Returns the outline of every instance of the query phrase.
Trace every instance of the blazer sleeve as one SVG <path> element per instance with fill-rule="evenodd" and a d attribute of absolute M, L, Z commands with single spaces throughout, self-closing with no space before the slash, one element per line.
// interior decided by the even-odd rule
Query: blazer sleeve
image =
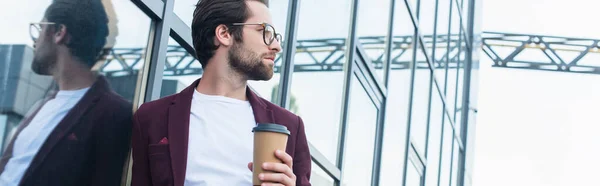
<path fill-rule="evenodd" d="M 140 126 L 142 125 L 139 120 L 139 116 L 140 112 L 138 111 L 134 117 L 133 127 L 132 142 L 133 161 L 132 174 L 131 186 L 152 186 L 151 177 L 149 166 L 148 153 L 148 137 L 146 131 Z"/>
<path fill-rule="evenodd" d="M 111 112 L 108 119 L 96 124 L 98 126 L 94 132 L 95 144 L 95 172 L 94 170 L 92 185 L 96 186 L 113 185 L 120 185 L 125 163 L 129 153 L 132 117 L 131 107 L 124 107 L 124 108 Z"/>
<path fill-rule="evenodd" d="M 311 156 L 309 150 L 308 143 L 305 132 L 304 125 L 302 119 L 298 117 L 299 122 L 298 123 L 298 131 L 296 137 L 296 143 L 295 147 L 293 167 L 293 171 L 296 176 L 296 186 L 311 186 L 310 180 L 311 172 Z"/>

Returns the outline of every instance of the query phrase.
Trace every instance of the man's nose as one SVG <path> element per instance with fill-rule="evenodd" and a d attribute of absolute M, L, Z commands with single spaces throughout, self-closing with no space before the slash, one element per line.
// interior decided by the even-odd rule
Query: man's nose
<path fill-rule="evenodd" d="M 276 39 L 275 39 L 273 43 L 272 42 L 270 46 L 271 50 L 273 50 L 277 53 L 281 52 L 282 48 L 281 47 L 281 42 Z"/>

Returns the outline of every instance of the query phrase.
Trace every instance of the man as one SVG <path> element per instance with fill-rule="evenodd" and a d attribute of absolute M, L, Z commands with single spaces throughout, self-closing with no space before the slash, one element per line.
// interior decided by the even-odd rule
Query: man
<path fill-rule="evenodd" d="M 31 33 L 35 49 L 32 69 L 35 73 L 52 76 L 58 86 L 58 92 L 45 99 L 28 114 L 18 128 L 0 161 L 0 185 L 5 186 L 28 185 L 43 186 L 119 185 L 125 160 L 128 153 L 132 119 L 132 105 L 112 91 L 105 79 L 94 74 L 91 69 L 105 43 L 108 32 L 106 14 L 100 0 L 54 0 L 45 12 L 43 22 L 31 24 Z"/>
<path fill-rule="evenodd" d="M 203 77 L 179 93 L 154 101 L 142 105 L 134 117 L 133 142 L 133 171 L 132 186 L 201 185 L 252 185 L 252 173 L 250 169 L 253 155 L 253 136 L 252 129 L 258 123 L 274 123 L 286 126 L 291 131 L 285 152 L 272 152 L 284 163 L 266 163 L 263 168 L 273 172 L 259 176 L 261 180 L 274 185 L 310 185 L 311 159 L 305 134 L 304 125 L 300 117 L 259 97 L 247 87 L 247 80 L 268 80 L 272 77 L 275 56 L 281 49 L 281 37 L 271 25 L 271 18 L 266 2 L 251 0 L 202 0 L 196 5 L 192 26 L 192 36 L 197 57 L 204 69 Z"/>

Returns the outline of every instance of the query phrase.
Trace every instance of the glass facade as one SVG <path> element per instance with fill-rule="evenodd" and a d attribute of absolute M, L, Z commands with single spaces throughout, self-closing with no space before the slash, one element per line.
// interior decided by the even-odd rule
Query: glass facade
<path fill-rule="evenodd" d="M 295 113 L 303 118 L 313 162 L 311 181 L 313 185 L 358 185 L 457 186 L 469 185 L 471 172 L 472 129 L 475 117 L 478 58 L 474 56 L 480 36 L 478 14 L 481 1 L 469 0 L 271 0 L 269 5 L 275 28 L 283 34 L 282 52 L 275 60 L 275 74 L 270 81 L 249 82 L 251 88 L 262 97 Z M 135 110 L 143 103 L 177 93 L 203 75 L 201 65 L 194 57 L 190 25 L 197 0 L 102 0 L 109 17 L 109 34 L 101 57 L 92 70 L 105 76 L 113 89 L 130 102 Z M 4 149 L 28 111 L 56 85 L 51 76 L 39 76 L 30 69 L 33 57 L 33 43 L 29 37 L 28 23 L 40 22 L 50 1 L 36 0 L 33 2 L 11 3 L 7 1 L 0 3 L 1 16 L 13 18 L 3 25 L 12 25 L 10 29 L 0 30 L 0 146 Z M 125 170 L 122 185 L 128 185 L 131 173 Z M 28 10 L 23 13 L 16 10 Z"/>

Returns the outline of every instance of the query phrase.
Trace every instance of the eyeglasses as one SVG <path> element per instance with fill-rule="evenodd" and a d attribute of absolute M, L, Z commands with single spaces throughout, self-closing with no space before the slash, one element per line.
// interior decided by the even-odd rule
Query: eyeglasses
<path fill-rule="evenodd" d="M 41 32 L 42 32 L 42 28 L 41 25 L 54 25 L 57 23 L 49 22 L 41 22 L 37 23 L 30 23 L 30 25 L 29 30 L 31 39 L 35 42 L 39 37 Z"/>
<path fill-rule="evenodd" d="M 274 40 L 276 40 L 281 43 L 282 41 L 282 35 L 276 32 L 274 27 L 271 25 L 267 23 L 233 23 L 232 25 L 236 26 L 253 25 L 258 25 L 263 27 L 263 40 L 266 45 L 270 45 L 272 44 Z"/>

